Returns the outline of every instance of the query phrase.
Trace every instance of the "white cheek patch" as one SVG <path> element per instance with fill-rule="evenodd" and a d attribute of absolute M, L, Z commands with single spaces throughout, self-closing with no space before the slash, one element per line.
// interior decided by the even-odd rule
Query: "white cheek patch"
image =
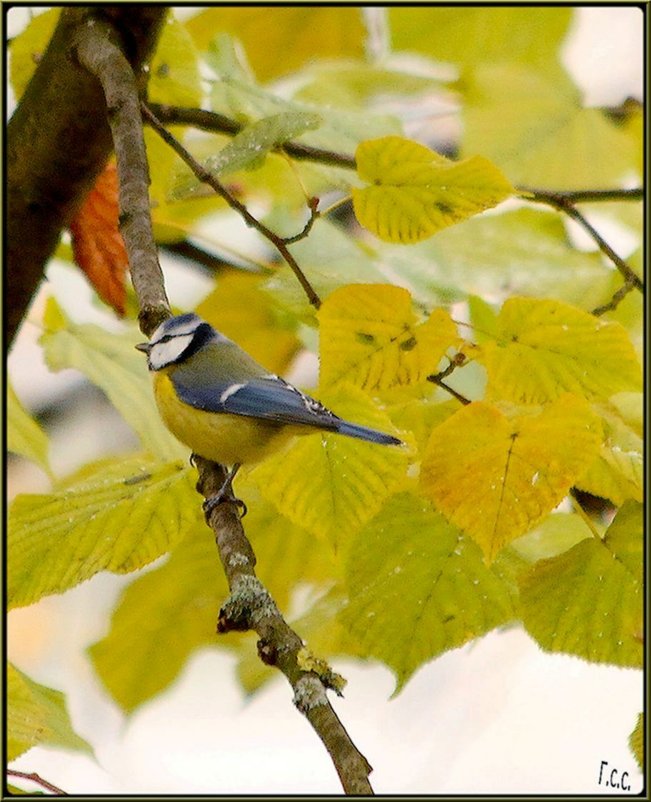
<path fill-rule="evenodd" d="M 193 340 L 193 333 L 189 333 L 184 335 L 176 336 L 169 340 L 157 343 L 153 345 L 149 354 L 149 365 L 151 370 L 158 370 L 176 362 Z"/>

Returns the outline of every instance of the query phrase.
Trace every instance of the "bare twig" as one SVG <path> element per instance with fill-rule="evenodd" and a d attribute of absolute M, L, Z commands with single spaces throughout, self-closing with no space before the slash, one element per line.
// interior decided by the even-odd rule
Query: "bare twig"
<path fill-rule="evenodd" d="M 625 282 L 613 295 L 610 301 L 592 310 L 592 314 L 596 316 L 600 316 L 608 311 L 614 310 L 628 293 L 634 289 L 633 283 Z"/>
<path fill-rule="evenodd" d="M 551 202 L 552 198 L 561 203 L 569 203 L 573 204 L 591 202 L 641 201 L 644 197 L 644 191 L 642 187 L 626 189 L 575 190 L 557 191 L 551 191 L 521 186 L 517 190 L 527 196 L 534 196 L 528 199 L 544 202 Z M 550 201 L 544 201 L 546 197 Z"/>
<path fill-rule="evenodd" d="M 230 588 L 230 596 L 220 611 L 218 631 L 223 633 L 234 630 L 255 630 L 259 636 L 258 649 L 261 660 L 282 670 L 294 690 L 294 703 L 309 721 L 331 756 L 345 793 L 359 795 L 373 794 L 368 778 L 371 766 L 355 746 L 331 705 L 326 694 L 327 687 L 322 676 L 299 667 L 297 656 L 303 645 L 301 639 L 284 620 L 273 600 L 255 574 L 255 555 L 242 527 L 237 505 L 223 502 L 215 507 L 210 516 L 210 524 L 215 533 L 217 547 Z M 198 490 L 208 498 L 221 488 L 226 474 L 221 466 L 194 455 L 193 459 L 199 472 Z"/>
<path fill-rule="evenodd" d="M 199 109 L 149 103 L 148 107 L 160 122 L 170 124 L 186 124 L 205 131 L 230 135 L 234 135 L 240 132 L 244 126 L 237 122 L 221 114 Z M 287 142 L 278 148 L 293 158 L 299 160 L 308 160 L 346 169 L 355 169 L 356 164 L 353 156 L 328 150 L 316 148 L 295 142 Z"/>
<path fill-rule="evenodd" d="M 180 142 L 167 131 L 145 103 L 141 103 L 143 116 L 159 135 L 183 160 L 202 183 L 206 183 L 236 211 L 248 225 L 254 228 L 263 236 L 270 241 L 291 268 L 302 287 L 310 303 L 318 309 L 322 302 L 300 267 L 286 246 L 285 241 L 253 216 L 244 205 L 232 195 L 228 191 L 215 175 L 203 167 L 187 150 Z"/>
<path fill-rule="evenodd" d="M 308 236 L 314 224 L 320 215 L 318 208 L 319 198 L 313 197 L 308 199 L 308 207 L 310 211 L 310 216 L 302 230 L 294 236 L 282 238 L 286 245 L 294 243 Z"/>
<path fill-rule="evenodd" d="M 140 310 L 139 317 L 141 329 L 147 336 L 171 313 L 164 287 L 163 277 L 153 236 L 148 189 L 149 185 L 149 173 L 139 103 L 138 86 L 133 72 L 116 37 L 116 33 L 112 26 L 98 20 L 92 20 L 77 33 L 75 44 L 77 56 L 81 64 L 99 79 L 104 92 L 116 157 L 119 178 L 120 230 L 127 250 L 132 281 L 138 297 Z"/>
<path fill-rule="evenodd" d="M 56 795 L 66 795 L 68 793 L 46 780 L 42 778 L 35 772 L 28 773 L 12 769 L 7 769 L 7 775 L 13 777 L 29 780 L 37 784 Z"/>
<path fill-rule="evenodd" d="M 456 368 L 466 364 L 466 356 L 462 353 L 457 353 L 455 356 L 449 359 L 449 365 L 443 370 L 436 374 L 433 374 L 427 377 L 427 380 L 435 384 L 443 389 L 454 397 L 462 404 L 467 405 L 471 403 L 471 401 L 444 382 L 443 379 L 447 378 Z"/>

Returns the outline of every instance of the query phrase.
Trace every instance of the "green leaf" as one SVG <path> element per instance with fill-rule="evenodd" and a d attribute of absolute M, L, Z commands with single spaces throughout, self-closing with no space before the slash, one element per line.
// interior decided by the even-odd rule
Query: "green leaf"
<path fill-rule="evenodd" d="M 352 534 L 377 513 L 386 499 L 403 482 L 409 454 L 404 446 L 388 446 L 365 442 L 341 435 L 316 432 L 305 434 L 285 451 L 267 459 L 251 472 L 251 477 L 258 485 L 263 496 L 274 504 L 280 513 L 296 524 L 319 536 L 328 539 L 338 551 L 349 542 Z M 321 396 L 324 403 L 344 419 L 391 433 L 392 427 L 388 419 L 361 390 L 349 385 L 336 393 Z"/>
<path fill-rule="evenodd" d="M 546 188 L 589 189 L 619 185 L 628 173 L 635 169 L 636 151 L 634 139 L 614 124 L 597 108 L 581 108 L 579 92 L 565 76 L 541 73 L 516 64 L 480 66 L 465 82 L 464 127 L 462 154 L 482 153 L 506 173 L 514 184 Z"/>
<path fill-rule="evenodd" d="M 89 653 L 99 676 L 112 697 L 126 712 L 130 712 L 163 690 L 178 676 L 189 656 L 197 649 L 215 643 L 215 628 L 221 603 L 229 593 L 214 541 L 206 527 L 201 524 L 191 528 L 186 537 L 175 547 L 166 564 L 139 577 L 125 589 L 114 612 L 109 633 L 89 648 Z"/>
<path fill-rule="evenodd" d="M 11 56 L 9 64 L 11 86 L 17 101 L 21 98 L 36 68 L 44 53 L 54 31 L 61 12 L 61 8 L 52 8 L 41 14 L 34 15 L 25 29 L 11 41 L 9 51 Z"/>
<path fill-rule="evenodd" d="M 48 437 L 38 424 L 27 412 L 16 395 L 12 385 L 8 382 L 7 391 L 7 451 L 23 456 L 39 465 L 51 477 L 51 471 L 48 460 L 49 442 Z"/>
<path fill-rule="evenodd" d="M 268 89 L 258 86 L 237 59 L 233 44 L 227 37 L 222 35 L 216 39 L 208 54 L 208 63 L 217 72 L 219 80 L 213 83 L 211 95 L 211 109 L 239 120 L 250 122 L 281 113 L 293 113 L 316 114 L 323 121 L 319 128 L 305 133 L 300 140 L 305 144 L 342 153 L 352 153 L 359 142 L 366 139 L 387 134 L 401 134 L 401 125 L 396 119 L 388 115 L 321 106 L 289 100 Z"/>
<path fill-rule="evenodd" d="M 54 371 L 72 367 L 84 374 L 91 382 L 104 391 L 113 405 L 139 436 L 145 449 L 162 459 L 173 459 L 184 456 L 186 452 L 165 428 L 157 412 L 145 359 L 135 351 L 136 336 L 132 334 L 115 335 L 93 324 L 76 324 L 67 318 L 54 299 L 50 298 L 47 303 L 44 319 L 44 333 L 40 339 L 48 367 Z"/>
<path fill-rule="evenodd" d="M 340 622 L 356 640 L 363 654 L 382 660 L 396 673 L 399 689 L 422 664 L 445 651 L 459 646 L 512 619 L 515 615 L 513 588 L 500 575 L 498 566 L 487 567 L 477 546 L 415 496 L 405 493 L 391 499 L 382 511 L 355 538 L 347 562 L 348 606 L 340 613 Z"/>
<path fill-rule="evenodd" d="M 348 382 L 367 390 L 422 383 L 435 370 L 447 349 L 459 341 L 455 325 L 446 310 L 436 308 L 424 322 L 419 323 L 412 307 L 412 298 L 407 290 L 390 285 L 374 285 L 353 284 L 337 289 L 328 297 L 319 310 L 321 349 L 320 383 L 326 387 Z"/>
<path fill-rule="evenodd" d="M 604 404 L 595 404 L 593 408 L 602 418 L 605 438 L 600 450 L 599 456 L 577 483 L 577 487 L 600 497 L 609 499 L 616 505 L 622 505 L 626 499 L 643 500 L 643 438 L 624 419 L 615 406 Z"/>
<path fill-rule="evenodd" d="M 594 662 L 633 667 L 642 667 L 643 653 L 642 585 L 639 580 L 641 576 L 641 504 L 635 508 L 623 508 L 623 518 L 618 522 L 619 514 L 609 529 L 603 542 L 593 537 L 582 541 L 560 555 L 538 562 L 523 577 L 521 587 L 522 617 L 526 629 L 544 650 L 572 654 Z"/>
<path fill-rule="evenodd" d="M 158 41 L 156 51 L 151 61 L 147 92 L 149 100 L 156 103 L 194 107 L 200 106 L 202 101 L 201 78 L 199 68 L 198 53 L 190 35 L 184 26 L 168 13 Z"/>
<path fill-rule="evenodd" d="M 59 491 L 45 495 L 18 495 L 9 509 L 8 546 L 8 603 L 10 608 L 31 604 L 46 595 L 63 592 L 103 570 L 125 573 L 138 569 L 160 556 L 179 540 L 198 517 L 198 508 L 190 470 L 182 462 L 160 463 L 139 455 L 126 459 L 106 460 L 87 466 Z"/>
<path fill-rule="evenodd" d="M 501 548 L 527 531 L 558 505 L 596 456 L 601 440 L 600 423 L 587 402 L 576 396 L 566 395 L 534 414 L 528 409 L 508 418 L 499 408 L 482 401 L 465 406 L 433 430 L 423 458 L 420 477 L 422 491 L 450 521 L 469 534 L 480 546 L 489 562 Z"/>
<path fill-rule="evenodd" d="M 644 540 L 643 521 L 643 505 L 635 501 L 626 501 L 618 511 L 616 516 L 607 531 L 604 540 L 605 544 L 635 579 L 639 586 L 642 586 L 643 578 L 643 544 Z"/>
<path fill-rule="evenodd" d="M 393 47 L 399 50 L 415 50 L 440 60 L 468 66 L 490 62 L 522 62 L 556 73 L 560 46 L 572 19 L 573 9 L 556 7 L 480 6 L 463 6 L 450 7 L 399 6 L 388 9 Z"/>
<path fill-rule="evenodd" d="M 386 136 L 379 139 L 362 142 L 356 150 L 357 170 L 359 177 L 371 186 L 352 190 L 355 214 L 360 224 L 387 242 L 414 243 L 429 237 L 445 227 L 458 223 L 505 200 L 514 190 L 505 177 L 487 160 L 479 155 L 457 163 L 450 161 L 421 144 L 395 136 Z"/>
<path fill-rule="evenodd" d="M 319 127 L 321 120 L 317 114 L 302 112 L 285 112 L 261 119 L 248 126 L 233 138 L 230 143 L 204 165 L 208 169 L 219 174 L 224 174 L 248 167 L 271 150 L 299 136 L 305 132 Z"/>
<path fill-rule="evenodd" d="M 631 733 L 629 739 L 629 745 L 642 772 L 644 772 L 644 746 L 645 742 L 644 713 L 640 713 L 638 716 L 635 728 Z"/>
<path fill-rule="evenodd" d="M 384 261 L 384 244 L 379 243 L 379 249 L 366 247 L 346 234 L 340 227 L 325 219 L 320 219 L 307 237 L 291 246 L 292 253 L 304 270 L 310 282 L 323 301 L 337 288 L 348 285 L 353 281 L 357 284 L 383 284 L 392 283 L 409 289 L 416 303 L 427 308 L 441 303 L 436 288 L 432 288 L 431 271 L 424 261 L 414 270 L 411 263 L 401 264 L 398 269 Z M 285 307 L 292 313 L 308 320 L 313 319 L 314 311 L 306 299 L 304 292 L 289 269 L 282 267 L 264 285 L 277 302 Z"/>
<path fill-rule="evenodd" d="M 321 123 L 320 117 L 314 113 L 298 112 L 284 112 L 260 119 L 249 125 L 236 135 L 219 151 L 202 160 L 202 167 L 216 175 L 223 175 L 247 168 L 254 168 L 260 165 L 270 151 L 310 130 L 315 130 Z M 194 175 L 186 175 L 185 179 L 176 180 L 173 191 L 173 197 L 177 199 L 193 193 L 200 184 Z"/>
<path fill-rule="evenodd" d="M 439 78 L 409 70 L 409 67 L 339 60 L 313 65 L 303 73 L 307 80 L 294 97 L 299 101 L 355 110 L 366 107 L 371 110 L 392 102 L 404 103 L 406 95 L 412 103 L 421 94 L 425 100 L 429 93 L 440 92 L 444 81 Z"/>
<path fill-rule="evenodd" d="M 591 398 L 604 399 L 620 391 L 637 390 L 641 387 L 641 369 L 633 347 L 625 330 L 620 324 L 599 319 L 575 307 L 556 301 L 511 296 L 504 304 L 499 314 L 495 341 L 482 344 L 480 359 L 485 365 L 488 373 L 488 393 L 490 397 L 510 400 L 519 403 L 544 403 L 568 391 Z"/>
<path fill-rule="evenodd" d="M 262 497 L 252 471 L 247 474 L 241 478 L 238 474 L 237 487 L 238 495 L 245 499 L 248 506 L 246 525 L 247 536 L 254 545 L 257 559 L 256 570 L 259 577 L 282 611 L 288 609 L 298 587 L 308 585 L 315 587 L 329 586 L 337 576 L 335 557 L 328 543 L 315 537 L 312 532 L 290 522 L 285 515 L 279 515 L 276 506 Z"/>
<path fill-rule="evenodd" d="M 523 208 L 496 215 L 475 217 L 458 226 L 444 230 L 431 240 L 408 249 L 409 259 L 421 262 L 423 271 L 428 270 L 431 276 L 450 285 L 457 294 L 461 292 L 500 302 L 512 295 L 534 296 L 565 301 L 586 310 L 595 308 L 611 295 L 612 270 L 605 265 L 598 254 L 578 251 L 570 245 L 562 216 L 542 209 Z M 401 271 L 398 263 L 395 270 Z"/>
<path fill-rule="evenodd" d="M 92 748 L 88 743 L 74 732 L 66 708 L 65 695 L 35 682 L 9 662 L 7 669 L 6 684 L 7 694 L 7 760 L 12 761 L 35 745 L 42 744 L 83 751 L 92 754 Z"/>
<path fill-rule="evenodd" d="M 561 554 L 584 539 L 592 536 L 592 532 L 583 518 L 575 513 L 562 513 L 558 512 L 550 515 L 532 530 L 525 535 L 515 540 L 511 545 L 512 549 L 527 562 L 532 563 Z"/>

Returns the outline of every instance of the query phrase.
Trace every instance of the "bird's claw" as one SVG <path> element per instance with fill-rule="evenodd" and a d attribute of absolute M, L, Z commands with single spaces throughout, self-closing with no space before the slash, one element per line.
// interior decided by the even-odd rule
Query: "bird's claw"
<path fill-rule="evenodd" d="M 211 514 L 216 507 L 222 503 L 232 503 L 242 510 L 240 518 L 243 518 L 247 513 L 247 507 L 244 501 L 235 497 L 230 488 L 223 488 L 216 494 L 211 496 L 204 501 L 202 507 L 205 517 L 206 523 L 209 524 Z"/>

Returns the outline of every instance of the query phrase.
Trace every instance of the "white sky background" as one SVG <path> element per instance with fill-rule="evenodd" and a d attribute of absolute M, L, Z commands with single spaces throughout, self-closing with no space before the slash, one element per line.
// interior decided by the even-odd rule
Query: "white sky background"
<path fill-rule="evenodd" d="M 423 666 L 398 697 L 389 701 L 394 685 L 390 672 L 382 666 L 349 660 L 334 660 L 334 667 L 348 679 L 345 698 L 332 701 L 354 741 L 375 768 L 370 778 L 377 793 L 607 793 L 613 790 L 597 783 L 602 762 L 628 775 L 632 793 L 639 792 L 642 780 L 626 742 L 644 702 L 641 672 L 587 664 L 575 658 L 543 654 L 520 628 L 492 634 Z M 64 595 L 49 598 L 29 608 L 12 612 L 9 622 L 9 651 L 16 664 L 36 680 L 66 692 L 74 727 L 95 746 L 97 761 L 76 753 L 35 747 L 13 764 L 14 769 L 35 771 L 71 793 L 134 793 L 215 794 L 270 793 L 339 794 L 342 790 L 326 752 L 306 721 L 292 708 L 290 686 L 280 677 L 248 701 L 235 682 L 233 658 L 222 652 L 208 649 L 196 654 L 173 687 L 126 720 L 104 693 L 84 655 L 84 648 L 105 634 L 109 612 L 127 579 L 103 574 Z M 576 27 L 565 49 L 565 58 L 590 104 L 617 105 L 628 95 L 642 95 L 642 15 L 638 9 L 619 7 L 579 8 Z M 26 326 L 8 365 L 19 395 L 36 403 L 64 391 L 75 378 L 71 370 L 54 376 L 43 369 L 35 342 L 37 334 Z M 85 320 L 97 315 L 82 279 L 73 279 L 75 303 L 88 299 Z M 69 270 L 50 270 L 50 283 L 70 282 Z M 9 17 L 9 36 L 22 28 L 17 9 Z M 54 455 L 54 468 L 66 468 L 66 455 Z M 97 428 L 95 416 L 88 415 L 88 438 Z M 26 490 L 43 490 L 36 476 Z M 201 295 L 201 285 L 196 285 L 189 305 Z M 105 427 L 112 438 L 115 433 L 112 419 Z"/>

